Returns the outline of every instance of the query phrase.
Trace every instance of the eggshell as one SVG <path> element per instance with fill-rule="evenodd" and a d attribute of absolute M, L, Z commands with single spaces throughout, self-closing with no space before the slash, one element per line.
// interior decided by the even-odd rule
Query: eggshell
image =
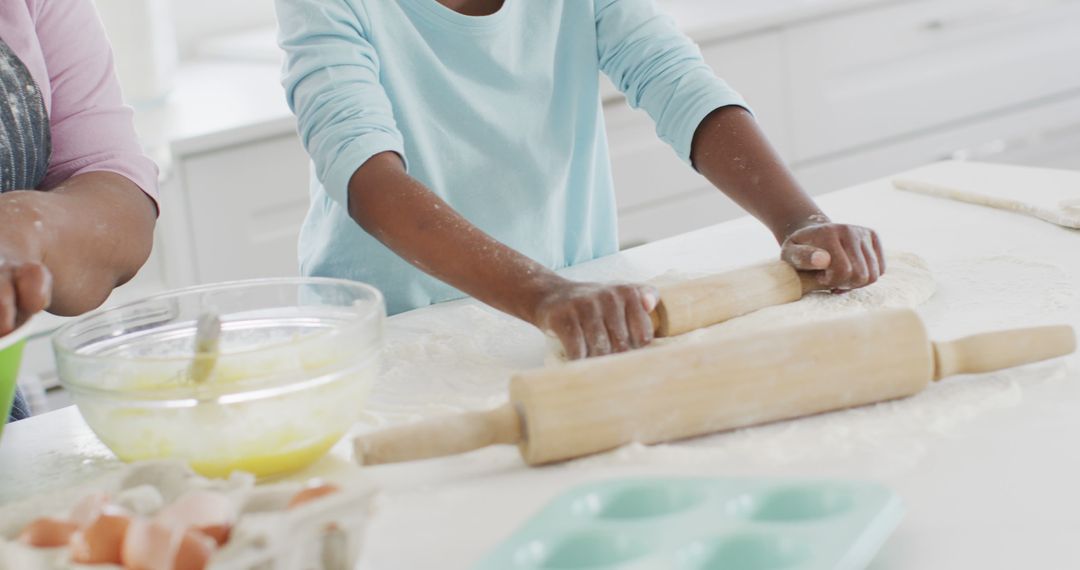
<path fill-rule="evenodd" d="M 132 570 L 168 570 L 172 567 L 183 529 L 164 523 L 142 519 L 133 519 L 129 524 L 122 548 L 122 562 L 125 567 Z"/>
<path fill-rule="evenodd" d="M 133 570 L 204 570 L 216 547 L 214 539 L 194 530 L 189 530 L 166 521 L 156 520 L 134 519 L 130 524 L 123 545 L 122 562 L 126 569 Z"/>
<path fill-rule="evenodd" d="M 160 510 L 154 518 L 159 521 L 184 527 L 194 527 L 231 526 L 237 515 L 236 508 L 228 496 L 221 493 L 204 490 L 191 490 L 180 496 L 172 503 Z"/>
<path fill-rule="evenodd" d="M 24 544 L 37 548 L 53 548 L 67 545 L 71 537 L 78 529 L 78 525 L 70 521 L 47 517 L 43 517 L 33 521 L 20 533 L 18 540 Z"/>
<path fill-rule="evenodd" d="M 72 536 L 70 544 L 72 561 L 76 563 L 91 564 L 120 563 L 122 558 L 121 554 L 126 533 L 131 520 L 127 515 L 115 509 L 111 511 L 107 508 L 98 518 Z"/>
<path fill-rule="evenodd" d="M 322 497 L 334 493 L 339 492 L 340 488 L 335 485 L 327 483 L 319 483 L 307 487 L 293 496 L 288 505 L 288 508 L 294 508 Z"/>
<path fill-rule="evenodd" d="M 81 528 L 84 528 L 96 520 L 108 504 L 110 498 L 107 492 L 101 491 L 97 491 L 82 498 L 73 508 L 70 514 L 69 519 L 75 523 Z"/>
<path fill-rule="evenodd" d="M 174 565 L 166 570 L 204 570 L 208 563 L 216 547 L 213 539 L 196 531 L 187 531 L 182 537 L 174 561 Z"/>
<path fill-rule="evenodd" d="M 218 546 L 222 546 L 227 542 L 232 530 L 231 525 L 209 525 L 207 526 L 196 527 L 194 530 L 213 539 Z"/>
<path fill-rule="evenodd" d="M 164 498 L 159 490 L 151 485 L 145 484 L 122 490 L 117 493 L 112 500 L 112 504 L 123 508 L 135 515 L 144 516 L 150 516 L 159 511 L 165 504 Z"/>

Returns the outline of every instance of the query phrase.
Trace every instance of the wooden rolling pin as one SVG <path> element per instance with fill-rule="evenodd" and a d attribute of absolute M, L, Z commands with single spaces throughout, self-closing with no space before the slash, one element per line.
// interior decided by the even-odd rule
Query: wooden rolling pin
<path fill-rule="evenodd" d="M 773 331 L 765 331 L 734 340 L 669 345 L 523 372 L 510 380 L 510 403 L 493 410 L 445 417 L 359 436 L 354 443 L 358 463 L 369 465 L 421 459 L 461 453 L 494 444 L 517 444 L 525 461 L 533 466 L 613 449 L 629 442 L 658 443 L 909 396 L 921 391 L 930 381 L 957 374 L 987 372 L 1070 354 L 1077 348 L 1074 332 L 1070 326 L 1051 326 L 982 334 L 948 342 L 931 342 L 918 315 L 910 309 L 882 311 Z"/>
<path fill-rule="evenodd" d="M 674 336 L 719 323 L 766 307 L 798 301 L 807 292 L 827 289 L 818 283 L 812 273 L 800 272 L 784 261 L 775 261 L 660 287 L 660 302 L 651 315 L 656 337 Z"/>

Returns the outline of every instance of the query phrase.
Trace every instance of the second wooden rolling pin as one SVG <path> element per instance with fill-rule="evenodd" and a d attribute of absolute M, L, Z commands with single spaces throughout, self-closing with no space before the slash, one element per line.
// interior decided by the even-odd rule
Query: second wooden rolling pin
<path fill-rule="evenodd" d="M 957 374 L 988 372 L 1069 354 L 1077 348 L 1074 332 L 1070 326 L 1052 326 L 988 333 L 946 342 L 932 342 L 916 312 L 901 308 L 749 335 L 732 341 L 676 344 L 523 372 L 511 379 L 509 403 L 493 410 L 440 418 L 359 436 L 354 442 L 357 460 L 367 466 L 457 454 L 494 444 L 517 444 L 525 462 L 534 465 L 563 460 L 616 448 L 629 442 L 658 443 L 915 395 L 934 380 Z"/>
<path fill-rule="evenodd" d="M 798 301 L 805 293 L 826 289 L 817 282 L 813 274 L 797 271 L 785 261 L 774 261 L 660 287 L 660 302 L 651 315 L 656 337 L 674 336 L 719 323 L 767 307 Z"/>

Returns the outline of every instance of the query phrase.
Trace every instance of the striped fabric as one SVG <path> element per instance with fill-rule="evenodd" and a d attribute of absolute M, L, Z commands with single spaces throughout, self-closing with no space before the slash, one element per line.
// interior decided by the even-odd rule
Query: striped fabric
<path fill-rule="evenodd" d="M 51 149 L 50 126 L 46 108 L 39 88 L 25 66 L 4 41 L 0 38 L 0 193 L 16 189 L 36 189 L 44 179 L 48 168 Z"/>
<path fill-rule="evenodd" d="M 35 189 L 40 185 L 46 174 L 51 150 L 50 127 L 45 105 L 40 91 L 26 67 L 4 41 L 0 38 L 0 192 L 18 189 Z M 9 415 L 8 422 L 29 417 L 30 412 L 21 394 L 17 391 L 13 407 Z"/>

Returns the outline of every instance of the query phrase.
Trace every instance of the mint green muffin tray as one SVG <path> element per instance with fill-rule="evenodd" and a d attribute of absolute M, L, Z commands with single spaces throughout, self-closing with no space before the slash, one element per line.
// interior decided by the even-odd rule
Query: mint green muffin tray
<path fill-rule="evenodd" d="M 558 570 L 583 569 L 746 570 L 833 570 L 859 569 L 867 566 L 904 515 L 900 499 L 893 491 L 872 483 L 831 480 L 787 480 L 672 478 L 615 480 L 580 486 L 558 497 L 479 563 L 473 570 Z"/>

